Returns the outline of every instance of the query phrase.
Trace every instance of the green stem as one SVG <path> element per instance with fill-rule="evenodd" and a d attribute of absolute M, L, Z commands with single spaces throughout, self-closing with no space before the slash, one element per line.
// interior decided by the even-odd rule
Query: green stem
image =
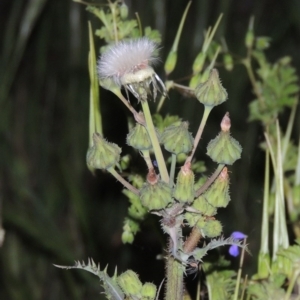
<path fill-rule="evenodd" d="M 148 150 L 141 150 L 142 155 L 147 165 L 148 169 L 148 170 L 153 169 L 153 166 L 152 161 L 150 155 L 150 151 Z"/>
<path fill-rule="evenodd" d="M 122 94 L 120 90 L 121 89 L 116 88 L 112 88 L 111 90 L 123 103 L 126 107 L 130 110 L 134 117 L 137 122 L 142 125 L 145 125 L 145 122 L 142 116 L 134 109 L 130 103 Z"/>
<path fill-rule="evenodd" d="M 288 289 L 287 289 L 284 300 L 287 300 L 292 299 L 290 297 L 292 293 L 294 286 L 299 275 L 299 271 L 294 270 L 293 275 L 289 283 Z"/>
<path fill-rule="evenodd" d="M 193 148 L 191 153 L 187 158 L 185 163 L 190 162 L 191 162 L 193 157 L 196 150 L 201 137 L 206 123 L 209 115 L 211 111 L 213 108 L 213 106 L 204 106 L 204 111 L 201 122 L 199 126 L 198 131 L 194 140 L 194 143 Z"/>
<path fill-rule="evenodd" d="M 247 72 L 251 83 L 254 90 L 254 92 L 258 99 L 260 103 L 263 103 L 263 99 L 260 91 L 257 85 L 256 80 L 251 64 L 251 51 L 248 51 L 248 55 L 246 59 L 244 60 L 243 61 L 244 66 L 245 64 L 246 70 Z"/>
<path fill-rule="evenodd" d="M 235 292 L 233 298 L 233 300 L 237 300 L 238 298 L 240 282 L 241 281 L 242 269 L 244 258 L 245 250 L 243 247 L 241 255 L 239 268 L 236 281 Z M 243 244 L 244 245 L 246 245 L 246 239 L 244 239 Z"/>
<path fill-rule="evenodd" d="M 146 127 L 148 131 L 151 140 L 155 155 L 161 177 L 164 182 L 169 183 L 169 177 L 165 162 L 160 145 L 158 139 L 152 119 L 148 103 L 147 101 L 142 101 L 141 103 L 145 118 L 146 123 Z"/>
<path fill-rule="evenodd" d="M 183 283 L 184 267 L 181 262 L 180 262 L 170 255 L 169 254 L 167 258 L 166 269 L 166 287 L 165 300 L 182 300 L 183 298 Z M 169 248 L 172 248 L 172 242 L 170 239 Z M 179 242 L 181 242 L 182 244 L 182 242 L 181 238 Z M 173 249 L 169 249 L 171 253 L 171 251 Z"/>
<path fill-rule="evenodd" d="M 175 169 L 176 167 L 177 155 L 173 153 L 172 154 L 171 166 L 170 173 L 170 178 L 169 185 L 172 189 L 172 187 L 174 183 Z"/>
<path fill-rule="evenodd" d="M 266 156 L 265 169 L 264 188 L 263 209 L 262 231 L 261 236 L 261 246 L 260 251 L 265 254 L 269 252 L 269 217 L 268 213 L 269 203 L 269 193 L 270 185 L 269 187 L 270 173 L 270 162 L 269 155 L 270 157 L 269 151 L 270 150 L 266 149 Z M 259 274 L 259 269 L 258 272 Z"/>
<path fill-rule="evenodd" d="M 126 180 L 118 173 L 117 172 L 114 168 L 112 168 L 112 167 L 106 170 L 109 172 L 121 183 L 129 190 L 134 193 L 134 194 L 139 195 L 139 190 L 137 189 Z"/>

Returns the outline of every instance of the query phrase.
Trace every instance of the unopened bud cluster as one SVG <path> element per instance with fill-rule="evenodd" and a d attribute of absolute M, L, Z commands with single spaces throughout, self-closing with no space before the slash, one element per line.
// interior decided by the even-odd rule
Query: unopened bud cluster
<path fill-rule="evenodd" d="M 118 276 L 117 280 L 118 284 L 128 298 L 129 299 L 137 299 L 150 300 L 154 300 L 156 295 L 156 286 L 153 284 L 148 282 L 143 285 L 141 281 L 139 279 L 136 273 L 131 270 L 129 270 L 125 272 Z"/>

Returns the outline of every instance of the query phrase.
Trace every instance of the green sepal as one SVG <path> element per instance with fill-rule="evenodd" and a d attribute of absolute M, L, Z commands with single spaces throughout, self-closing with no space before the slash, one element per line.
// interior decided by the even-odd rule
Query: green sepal
<path fill-rule="evenodd" d="M 195 94 L 197 98 L 200 102 L 206 106 L 212 107 L 215 106 L 222 104 L 223 102 L 227 100 L 228 95 L 226 91 L 222 85 L 220 80 L 219 77 L 218 72 L 216 69 L 212 69 L 209 76 L 208 80 L 203 83 L 198 85 L 195 90 Z"/>
<path fill-rule="evenodd" d="M 211 216 L 215 215 L 217 211 L 216 208 L 217 207 L 212 206 L 206 199 L 204 195 L 200 195 L 198 198 L 197 197 L 193 203 L 192 202 L 192 207 L 198 211 L 202 214 L 206 216 Z"/>
<path fill-rule="evenodd" d="M 170 152 L 177 155 L 181 153 L 187 153 L 191 151 L 192 149 L 194 140 L 191 134 L 188 130 L 188 123 L 186 122 L 178 122 L 170 126 L 165 129 L 161 136 L 161 142 L 164 146 L 165 149 Z"/>
<path fill-rule="evenodd" d="M 131 270 L 127 270 L 127 271 L 123 273 L 117 277 L 117 281 L 119 285 L 123 291 L 126 295 L 132 297 L 134 296 L 138 298 L 141 296 L 142 284 L 138 277 L 136 273 Z"/>
<path fill-rule="evenodd" d="M 115 166 L 118 162 L 120 158 L 121 148 L 119 148 L 116 144 L 107 142 L 99 133 L 94 133 L 93 136 L 93 145 L 88 149 L 86 158 L 88 167 L 90 168 L 97 169 L 107 169 Z"/>
<path fill-rule="evenodd" d="M 157 290 L 156 286 L 152 283 L 147 282 L 142 286 L 142 290 L 141 292 L 142 296 L 142 300 L 154 300 L 156 296 L 156 292 Z"/>
<path fill-rule="evenodd" d="M 210 141 L 207 147 L 207 155 L 215 162 L 219 164 L 221 164 L 232 165 L 235 161 L 241 157 L 242 148 L 238 141 L 231 137 L 229 132 L 227 131 L 228 132 L 221 131 L 218 136 L 214 139 Z"/>
<path fill-rule="evenodd" d="M 157 183 L 153 184 L 149 183 L 145 183 L 143 187 L 141 188 L 140 193 L 140 198 L 142 203 L 147 209 L 152 210 L 159 210 L 165 208 L 172 200 L 171 189 L 168 184 L 162 181 L 158 181 Z"/>
<path fill-rule="evenodd" d="M 177 178 L 176 185 L 173 192 L 173 197 L 180 202 L 184 202 L 184 203 L 188 202 L 192 202 L 194 199 L 194 175 L 193 171 L 184 165 L 178 174 Z"/>
<path fill-rule="evenodd" d="M 229 178 L 226 166 L 222 171 L 218 177 L 211 186 L 205 193 L 204 196 L 208 203 L 217 208 L 220 207 L 226 207 L 228 204 L 230 200 L 229 189 Z"/>
<path fill-rule="evenodd" d="M 148 150 L 152 149 L 152 145 L 150 137 L 146 128 L 142 125 L 138 123 L 136 123 L 135 127 L 132 128 L 128 134 L 126 140 L 128 145 L 131 146 L 136 149 L 141 150 Z"/>
<path fill-rule="evenodd" d="M 186 212 L 185 211 L 184 218 L 188 223 L 190 227 L 194 227 L 197 223 L 197 227 L 200 228 L 204 227 L 205 223 L 205 217 L 198 213 Z"/>
<path fill-rule="evenodd" d="M 202 229 L 203 236 L 207 237 L 212 238 L 219 236 L 222 232 L 222 226 L 220 222 L 221 221 L 210 219 L 205 222 L 205 225 Z"/>

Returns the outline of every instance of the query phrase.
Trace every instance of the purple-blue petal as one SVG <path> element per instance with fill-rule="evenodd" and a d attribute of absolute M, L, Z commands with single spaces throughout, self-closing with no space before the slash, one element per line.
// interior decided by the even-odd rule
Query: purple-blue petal
<path fill-rule="evenodd" d="M 233 245 L 231 246 L 230 246 L 229 250 L 229 254 L 232 256 L 237 257 L 239 254 L 239 247 L 237 245 Z"/>
<path fill-rule="evenodd" d="M 231 236 L 232 237 L 235 239 L 242 239 L 247 238 L 247 234 L 246 236 L 244 233 L 237 231 L 236 231 L 232 233 Z"/>

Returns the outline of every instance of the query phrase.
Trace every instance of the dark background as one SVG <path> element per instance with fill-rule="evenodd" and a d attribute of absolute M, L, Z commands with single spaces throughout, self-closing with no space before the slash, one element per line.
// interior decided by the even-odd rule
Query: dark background
<path fill-rule="evenodd" d="M 0 223 L 7 232 L 0 253 L 0 299 L 101 299 L 98 279 L 83 271 L 66 271 L 54 268 L 52 264 L 72 265 L 75 260 L 86 260 L 90 256 L 103 267 L 109 265 L 108 270 L 111 275 L 116 265 L 119 272 L 130 268 L 139 273 L 142 281 L 149 281 L 159 284 L 164 275 L 163 262 L 156 259 L 157 255 L 163 253 L 165 237 L 161 234 L 156 217 L 147 218 L 133 245 L 122 245 L 121 238 L 123 220 L 127 213 L 128 202 L 121 193 L 122 187 L 109 174 L 99 173 L 96 178 L 86 169 L 85 156 L 88 144 L 89 82 L 87 67 L 88 41 L 87 21 L 92 20 L 94 30 L 100 26 L 99 20 L 84 10 L 86 6 L 70 1 L 31 0 L 0 0 Z M 231 204 L 217 214 L 224 226 L 224 233 L 227 237 L 234 229 L 248 233 L 252 256 L 247 256 L 244 271 L 252 275 L 256 269 L 256 256 L 259 248 L 264 164 L 264 154 L 257 146 L 263 139 L 263 132 L 260 124 L 248 121 L 248 104 L 253 98 L 250 85 L 243 67 L 238 65 L 232 72 L 227 72 L 220 65 L 220 74 L 224 86 L 229 94 L 229 101 L 213 110 L 196 156 L 205 159 L 205 144 L 218 133 L 220 120 L 226 111 L 230 112 L 232 123 L 232 135 L 240 142 L 244 149 L 242 158 L 231 169 Z M 176 80 L 190 75 L 192 62 L 202 46 L 204 29 L 213 25 L 222 11 L 224 16 L 216 36 L 217 41 L 224 36 L 231 52 L 241 56 L 245 55 L 244 38 L 250 17 L 255 15 L 255 33 L 259 36 L 271 36 L 272 44 L 267 53 L 272 62 L 285 55 L 292 56 L 295 67 L 300 70 L 300 2 L 296 0 L 281 1 L 277 0 L 233 0 L 213 1 L 197 0 L 192 3 L 180 42 L 179 59 L 176 69 L 169 77 Z M 163 37 L 161 55 L 163 62 L 171 46 L 187 1 L 133 0 L 126 1 L 132 18 L 137 10 L 144 26 L 150 25 L 161 32 Z M 108 92 L 101 90 L 101 106 L 103 117 L 104 135 L 111 141 L 124 147 L 127 130 L 127 113 L 124 106 Z M 203 109 L 195 99 L 188 99 L 173 91 L 162 112 L 179 115 L 190 122 L 191 129 L 195 134 Z M 208 170 L 206 174 L 210 175 L 215 166 L 207 160 Z M 283 114 L 281 121 L 283 128 L 288 114 Z M 292 136 L 297 137 L 300 131 L 295 129 Z M 164 79 L 163 70 L 158 68 L 158 72 Z M 299 117 L 295 127 L 300 128 Z M 101 41 L 97 40 L 97 46 L 101 46 Z"/>

